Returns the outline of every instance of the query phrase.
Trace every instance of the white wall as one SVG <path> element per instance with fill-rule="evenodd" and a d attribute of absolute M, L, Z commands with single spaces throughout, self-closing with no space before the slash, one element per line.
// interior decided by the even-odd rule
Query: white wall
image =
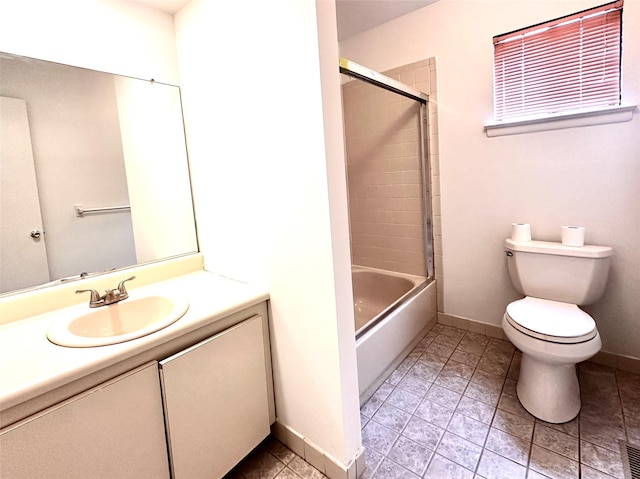
<path fill-rule="evenodd" d="M 640 112 L 631 122 L 535 133 L 488 139 L 483 132 L 483 125 L 492 119 L 492 36 L 601 4 L 596 0 L 574 1 L 475 1 L 441 0 L 432 5 L 341 42 L 341 55 L 379 71 L 435 56 L 438 62 L 438 83 L 444 271 L 444 309 L 446 313 L 496 325 L 500 323 L 506 304 L 518 296 L 511 285 L 506 268 L 502 242 L 510 233 L 510 224 L 515 221 L 531 223 L 534 239 L 559 241 L 561 225 L 574 224 L 587 226 L 587 243 L 613 246 L 615 252 L 608 287 L 599 303 L 585 308 L 595 317 L 604 342 L 603 351 L 640 358 L 640 330 L 638 326 L 640 261 Z M 633 104 L 640 102 L 640 13 L 640 1 L 625 2 L 623 31 L 623 101 Z"/>
<path fill-rule="evenodd" d="M 137 5 L 133 1 L 107 0 L 29 0 L 25 1 L 11 0 L 0 0 L 0 51 L 141 78 L 150 78 L 170 84 L 178 84 L 178 72 L 176 60 L 176 50 L 172 15 Z"/>
<path fill-rule="evenodd" d="M 345 148 L 343 130 L 340 75 L 336 66 L 339 56 L 337 39 L 336 6 L 334 1 L 317 0 L 320 75 L 322 86 L 323 119 L 326 160 L 333 263 L 333 274 L 335 283 L 336 305 L 336 319 L 338 346 L 338 356 L 340 363 L 340 397 L 343 416 L 344 453 L 338 458 L 347 464 L 357 452 L 361 444 L 359 394 L 357 375 L 357 362 L 354 333 L 355 323 L 354 316 L 351 269 L 351 253 L 350 248 Z"/>
<path fill-rule="evenodd" d="M 271 332 L 277 417 L 285 424 L 346 465 L 360 448 L 359 415 L 350 284 L 348 234 L 334 12 L 321 6 L 322 27 L 333 28 L 333 35 L 322 35 L 323 50 L 328 56 L 319 59 L 317 21 L 315 3 L 296 0 L 237 2 L 196 1 L 192 1 L 175 16 L 187 136 L 192 172 L 200 244 L 206 269 L 267 286 L 271 296 Z M 331 130 L 323 131 L 323 95 Z"/>

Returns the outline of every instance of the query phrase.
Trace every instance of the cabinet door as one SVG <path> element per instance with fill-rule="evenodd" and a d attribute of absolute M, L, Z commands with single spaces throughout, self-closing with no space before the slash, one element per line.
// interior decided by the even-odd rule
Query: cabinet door
<path fill-rule="evenodd" d="M 270 432 L 266 377 L 262 316 L 253 317 L 172 357 L 160 362 L 161 377 L 172 474 L 175 479 L 215 479 L 223 476 L 267 436 Z"/>
<path fill-rule="evenodd" d="M 10 479 L 26 479 L 45 478 L 49 479 L 98 478 L 112 479 L 169 478 L 169 472 L 157 362 L 153 362 L 132 371 L 0 431 L 0 477 Z"/>

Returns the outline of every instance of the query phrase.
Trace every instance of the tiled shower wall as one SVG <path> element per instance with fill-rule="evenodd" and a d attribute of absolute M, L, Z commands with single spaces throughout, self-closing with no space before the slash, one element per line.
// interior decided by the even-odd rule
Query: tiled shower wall
<path fill-rule="evenodd" d="M 343 103 L 347 159 L 352 259 L 353 264 L 418 275 L 426 276 L 424 255 L 423 222 L 421 195 L 419 111 L 419 103 L 357 80 L 343 84 Z M 431 168 L 431 192 L 436 278 L 441 279 L 442 253 L 440 206 L 436 70 L 435 57 L 384 72 L 388 76 L 429 95 L 429 157 Z M 442 296 L 437 303 L 442 306 Z"/>

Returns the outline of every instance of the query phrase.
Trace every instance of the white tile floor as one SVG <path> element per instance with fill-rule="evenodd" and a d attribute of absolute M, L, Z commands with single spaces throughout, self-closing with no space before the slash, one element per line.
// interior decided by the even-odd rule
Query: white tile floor
<path fill-rule="evenodd" d="M 489 479 L 624 479 L 618 439 L 640 445 L 640 376 L 611 369 L 588 362 L 580 364 L 579 373 L 583 406 L 579 417 L 566 424 L 554 425 L 533 418 L 518 402 L 515 391 L 521 354 L 509 343 L 447 326 L 436 325 L 382 385 L 361 410 L 363 444 L 366 449 L 366 465 L 362 478 Z M 274 439 L 269 439 L 230 474 L 229 478 L 297 479 L 302 478 L 324 478 L 321 474 Z"/>
<path fill-rule="evenodd" d="M 583 405 L 580 416 L 567 424 L 555 425 L 535 419 L 518 402 L 515 390 L 521 355 L 510 343 L 438 324 L 389 377 L 362 409 L 363 440 L 367 453 L 367 468 L 364 478 L 445 478 L 530 479 L 547 478 L 558 479 L 624 479 L 618 439 L 640 444 L 640 376 L 603 367 L 587 362 L 580 365 L 579 372 Z"/>

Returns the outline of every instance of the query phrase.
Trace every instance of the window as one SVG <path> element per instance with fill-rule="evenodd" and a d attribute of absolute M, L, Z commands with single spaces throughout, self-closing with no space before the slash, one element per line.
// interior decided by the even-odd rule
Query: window
<path fill-rule="evenodd" d="M 494 115 L 496 121 L 524 119 L 610 107 L 620 105 L 622 8 L 623 0 L 615 2 L 523 29 L 494 37 Z"/>

